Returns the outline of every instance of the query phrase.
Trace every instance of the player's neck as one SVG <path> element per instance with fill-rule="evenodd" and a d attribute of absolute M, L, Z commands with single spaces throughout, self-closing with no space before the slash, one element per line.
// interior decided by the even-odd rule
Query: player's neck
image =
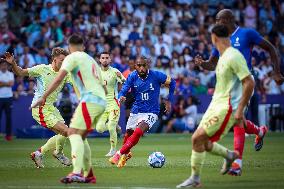
<path fill-rule="evenodd" d="M 229 33 L 232 34 L 235 32 L 238 27 L 235 23 L 234 26 L 233 24 L 230 28 L 229 26 Z"/>
<path fill-rule="evenodd" d="M 54 64 L 51 64 L 52 69 L 56 72 L 58 72 L 59 71 Z"/>
<path fill-rule="evenodd" d="M 223 41 L 223 42 L 216 45 L 217 48 L 221 55 L 225 52 L 227 48 L 231 47 L 231 44 L 229 40 L 225 41 Z"/>
<path fill-rule="evenodd" d="M 102 70 L 105 71 L 107 71 L 109 68 L 109 66 L 106 67 L 102 66 Z"/>

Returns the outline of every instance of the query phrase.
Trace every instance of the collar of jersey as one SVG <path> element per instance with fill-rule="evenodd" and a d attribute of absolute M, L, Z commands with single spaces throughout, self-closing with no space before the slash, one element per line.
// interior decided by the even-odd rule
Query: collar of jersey
<path fill-rule="evenodd" d="M 232 36 L 238 31 L 239 27 L 239 25 L 231 35 Z"/>
<path fill-rule="evenodd" d="M 137 73 L 138 77 L 142 80 L 144 81 L 145 80 L 148 78 L 150 70 L 148 70 L 148 73 L 145 79 L 142 79 L 139 75 L 137 71 Z"/>

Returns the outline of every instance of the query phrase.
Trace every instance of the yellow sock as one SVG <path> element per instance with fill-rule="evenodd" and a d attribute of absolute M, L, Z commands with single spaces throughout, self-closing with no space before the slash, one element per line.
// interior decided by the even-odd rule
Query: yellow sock
<path fill-rule="evenodd" d="M 88 142 L 86 138 L 84 141 L 84 152 L 83 165 L 83 169 L 84 175 L 86 178 L 88 174 L 92 165 L 91 158 L 91 150 Z"/>
<path fill-rule="evenodd" d="M 41 153 L 44 154 L 50 150 L 54 150 L 56 146 L 57 135 L 56 135 L 52 137 L 41 147 Z"/>
<path fill-rule="evenodd" d="M 200 176 L 201 170 L 205 159 L 206 153 L 207 152 L 196 152 L 193 150 L 192 149 L 191 162 L 191 171 L 192 169 L 191 175 L 195 177 L 198 176 Z"/>
<path fill-rule="evenodd" d="M 110 141 L 111 149 L 116 149 L 117 143 L 117 134 L 116 130 L 117 122 L 113 121 L 109 121 L 108 125 L 108 129 L 110 134 Z"/>
<path fill-rule="evenodd" d="M 84 148 L 84 144 L 81 136 L 77 134 L 72 134 L 74 135 L 70 135 L 69 138 L 71 146 L 71 153 L 73 168 L 73 173 L 77 174 L 81 174 L 81 172 L 83 168 L 83 164 Z"/>
<path fill-rule="evenodd" d="M 228 152 L 229 150 L 223 146 L 219 144 L 216 142 L 214 142 L 213 145 L 213 147 L 211 151 L 209 152 L 212 154 L 224 157 L 225 159 L 228 155 Z"/>
<path fill-rule="evenodd" d="M 58 133 L 56 140 L 56 152 L 59 153 L 63 153 L 63 149 L 65 142 L 67 138 L 66 137 L 59 134 Z"/>

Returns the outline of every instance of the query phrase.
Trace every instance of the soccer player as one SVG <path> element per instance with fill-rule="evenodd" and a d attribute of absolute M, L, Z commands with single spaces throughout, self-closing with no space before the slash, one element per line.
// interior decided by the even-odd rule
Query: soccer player
<path fill-rule="evenodd" d="M 220 58 L 219 58 L 216 70 L 216 75 L 217 81 L 214 94 L 212 100 L 199 125 L 192 137 L 191 171 L 191 176 L 176 188 L 189 187 L 201 187 L 200 176 L 201 169 L 205 159 L 206 152 L 226 158 L 225 159 L 225 163 L 221 170 L 221 174 L 226 174 L 229 170 L 233 161 L 238 157 L 238 152 L 229 150 L 223 146 L 217 143 L 229 130 L 237 121 L 239 124 L 243 124 L 245 108 L 253 92 L 254 85 L 254 81 L 246 64 L 246 61 L 241 53 L 236 49 L 231 46 L 229 35 L 229 29 L 224 25 L 217 25 L 212 28 L 211 38 L 213 43 L 220 53 Z"/>
<path fill-rule="evenodd" d="M 68 166 L 72 164 L 70 160 L 63 154 L 63 147 L 65 143 L 67 135 L 67 129 L 68 127 L 64 124 L 64 120 L 60 114 L 57 108 L 53 105 L 57 98 L 58 94 L 66 83 L 70 81 L 66 78 L 56 91 L 50 96 L 46 100 L 44 105 L 36 108 L 32 108 L 32 116 L 40 125 L 53 131 L 58 134 L 48 140 L 44 145 L 34 152 L 31 153 L 31 158 L 34 162 L 37 168 L 44 168 L 43 157 L 46 152 L 53 150 L 53 156 L 59 160 L 62 164 Z M 51 64 L 47 65 L 41 64 L 27 69 L 23 69 L 17 65 L 15 60 L 13 56 L 9 52 L 5 53 L 5 58 L 8 63 L 12 65 L 12 69 L 15 74 L 19 76 L 25 76 L 34 77 L 37 83 L 34 96 L 33 101 L 34 102 L 43 95 L 44 91 L 46 91 L 47 87 L 56 76 L 61 66 L 64 59 L 68 54 L 68 52 L 61 48 L 57 47 L 52 49 L 51 58 Z"/>
<path fill-rule="evenodd" d="M 217 14 L 216 19 L 216 23 L 220 23 L 226 25 L 229 29 L 231 43 L 233 47 L 237 49 L 242 53 L 246 60 L 247 65 L 249 69 L 253 75 L 253 69 L 251 63 L 251 50 L 255 44 L 268 51 L 274 64 L 274 73 L 273 77 L 276 83 L 280 85 L 283 83 L 284 79 L 280 72 L 280 59 L 277 55 L 277 52 L 274 46 L 268 41 L 262 37 L 261 37 L 259 33 L 253 29 L 243 28 L 240 27 L 235 24 L 235 19 L 233 13 L 230 9 L 223 9 Z M 255 143 L 255 150 L 258 151 L 262 148 L 263 144 L 263 140 L 266 133 L 268 129 L 264 126 L 259 127 L 250 121 L 246 120 L 245 127 L 238 126 L 234 127 L 234 149 L 240 152 L 239 160 L 238 158 L 232 165 L 232 169 L 228 172 L 231 176 L 232 175 L 240 176 L 242 171 L 241 169 L 242 165 L 242 156 L 244 148 L 245 136 L 245 132 L 248 134 L 256 134 Z M 202 66 L 205 69 L 211 70 L 215 70 L 216 65 L 219 58 L 219 51 L 214 47 L 209 60 L 202 60 L 201 56 L 197 56 L 195 59 L 195 63 Z"/>
<path fill-rule="evenodd" d="M 96 126 L 96 130 L 101 133 L 102 133 L 107 130 L 109 131 L 110 137 L 110 143 L 111 147 L 110 150 L 105 156 L 109 157 L 113 156 L 116 152 L 117 138 L 118 123 L 120 115 L 120 105 L 117 98 L 118 92 L 118 84 L 121 83 L 121 84 L 125 82 L 125 78 L 124 77 L 118 69 L 110 67 L 111 59 L 110 54 L 106 52 L 102 52 L 99 59 L 101 66 L 101 73 L 104 84 L 106 86 L 108 94 L 106 95 L 107 105 L 105 111 L 101 117 L 100 118 Z"/>
<path fill-rule="evenodd" d="M 160 89 L 162 84 L 163 84 L 169 87 L 169 93 L 168 98 L 165 104 L 167 113 L 171 110 L 171 105 L 175 88 L 175 81 L 168 76 L 161 72 L 157 71 L 149 70 L 150 62 L 147 58 L 142 56 L 143 57 L 137 57 L 135 65 L 136 71 L 132 72 L 128 77 L 121 90 L 119 94 L 119 101 L 121 102 L 125 101 L 125 96 L 130 88 L 135 97 L 135 101 L 132 107 L 130 116 L 127 122 L 126 131 L 122 148 L 118 151 L 117 151 L 115 155 L 109 159 L 110 163 L 117 164 L 117 167 L 124 167 L 127 161 L 131 156 L 130 149 L 137 144 L 140 138 L 144 133 L 150 129 L 157 120 L 160 109 L 159 100 Z"/>
<path fill-rule="evenodd" d="M 93 173 L 91 161 L 91 151 L 86 137 L 90 131 L 92 131 L 97 122 L 98 119 L 105 109 L 106 103 L 105 96 L 105 92 L 102 81 L 100 67 L 93 58 L 84 52 L 84 42 L 81 36 L 74 34 L 68 39 L 68 47 L 71 54 L 67 56 L 64 60 L 57 76 L 51 83 L 46 91 L 37 101 L 33 103 L 32 107 L 43 106 L 45 101 L 59 87 L 69 71 L 74 81 L 74 86 L 76 94 L 80 98 L 80 102 L 76 109 L 68 129 L 68 135 L 71 146 L 71 154 L 73 167 L 73 171 L 68 175 L 60 180 L 63 183 L 70 183 L 74 182 L 85 183 L 96 183 L 96 178 Z"/>

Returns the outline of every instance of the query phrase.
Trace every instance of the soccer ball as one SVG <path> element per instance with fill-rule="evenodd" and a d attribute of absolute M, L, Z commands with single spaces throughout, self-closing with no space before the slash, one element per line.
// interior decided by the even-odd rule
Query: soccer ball
<path fill-rule="evenodd" d="M 165 156 L 160 152 L 154 152 L 148 157 L 148 161 L 149 165 L 153 168 L 161 168 L 165 163 Z"/>

